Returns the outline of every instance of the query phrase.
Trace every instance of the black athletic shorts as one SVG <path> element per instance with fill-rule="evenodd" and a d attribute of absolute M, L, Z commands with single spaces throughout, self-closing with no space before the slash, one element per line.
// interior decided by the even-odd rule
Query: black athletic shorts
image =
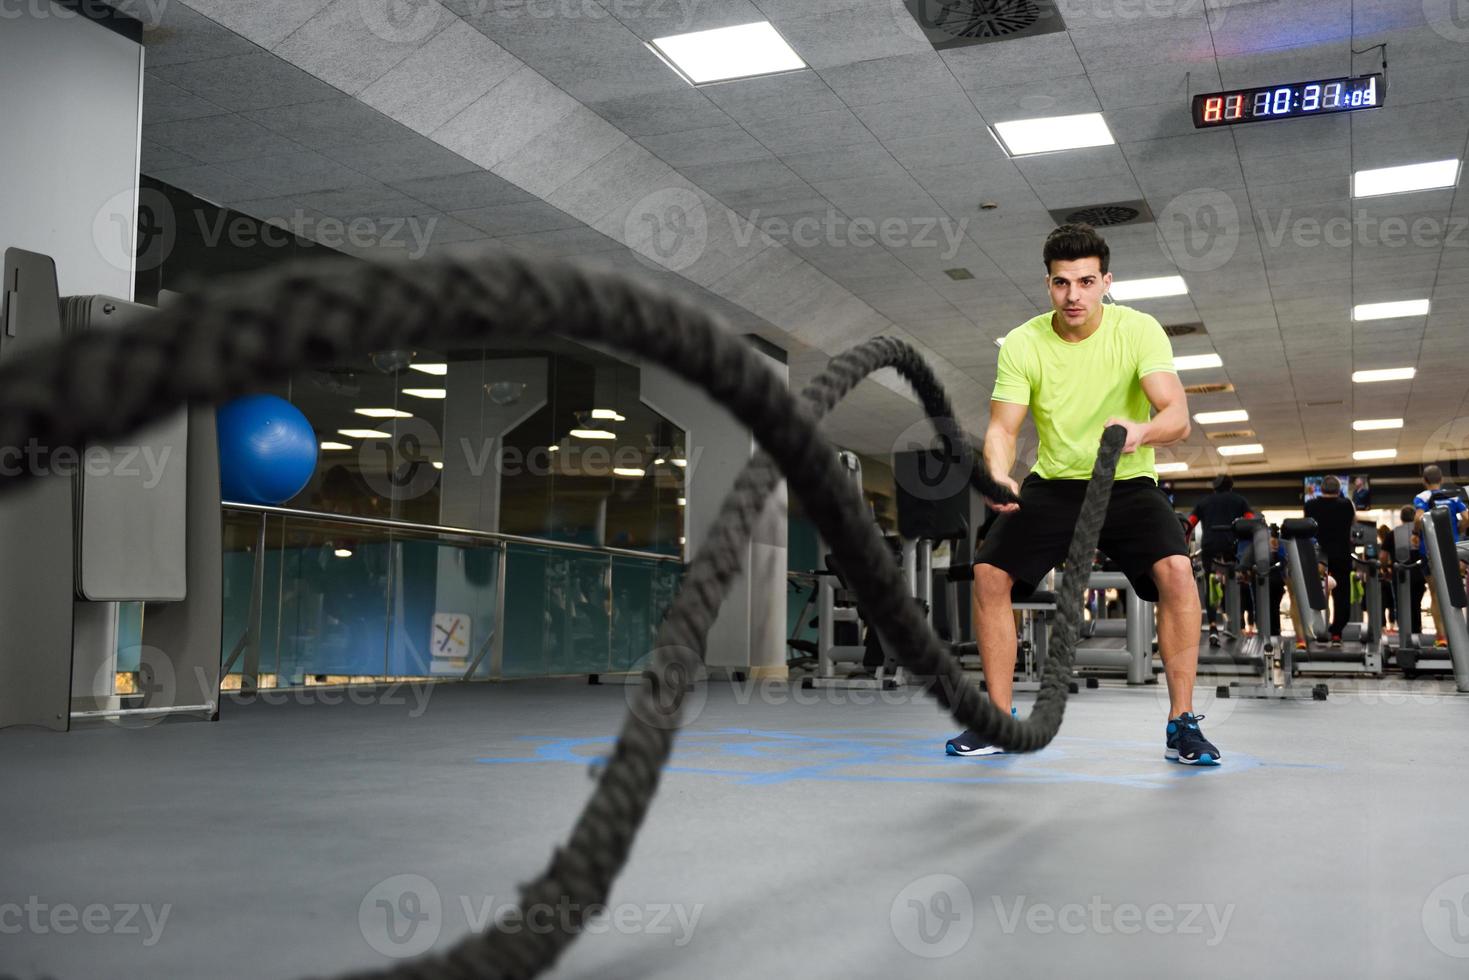
<path fill-rule="evenodd" d="M 1021 486 L 1019 511 L 999 515 L 974 560 L 976 564 L 991 564 L 1004 570 L 1016 580 L 1013 596 L 1029 594 L 1048 572 L 1064 560 L 1071 541 L 1088 480 L 1045 480 L 1031 473 Z M 1170 556 L 1188 554 L 1182 527 L 1169 501 L 1151 478 L 1141 477 L 1115 482 L 1098 547 L 1120 567 L 1141 599 L 1157 602 L 1159 595 L 1150 570 L 1156 562 Z"/>

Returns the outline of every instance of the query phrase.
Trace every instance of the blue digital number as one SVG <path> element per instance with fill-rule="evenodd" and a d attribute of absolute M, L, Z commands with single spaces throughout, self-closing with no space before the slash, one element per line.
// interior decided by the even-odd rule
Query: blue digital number
<path fill-rule="evenodd" d="M 1253 101 L 1252 112 L 1252 116 L 1266 116 L 1270 115 L 1270 92 L 1266 90 L 1257 93 Z"/>
<path fill-rule="evenodd" d="M 1321 102 L 1321 87 L 1319 83 L 1306 86 L 1303 92 L 1302 102 L 1300 107 L 1303 112 L 1315 111 L 1320 108 Z"/>
<path fill-rule="evenodd" d="M 1288 86 L 1275 89 L 1271 113 L 1277 115 L 1284 114 L 1289 112 L 1291 103 L 1291 90 Z"/>

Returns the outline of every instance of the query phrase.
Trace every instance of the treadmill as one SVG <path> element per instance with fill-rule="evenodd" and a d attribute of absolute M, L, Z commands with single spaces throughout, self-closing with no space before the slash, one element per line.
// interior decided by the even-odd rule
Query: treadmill
<path fill-rule="evenodd" d="M 1450 509 L 1437 502 L 1464 493 L 1460 489 L 1438 491 L 1430 499 L 1430 503 L 1438 503 L 1423 515 L 1423 539 L 1427 556 L 1427 570 L 1430 588 L 1434 589 L 1442 622 L 1438 625 L 1448 642 L 1448 657 L 1457 690 L 1462 693 L 1469 693 L 1469 625 L 1466 620 L 1469 599 L 1459 567 L 1459 554 L 1453 530 L 1454 515 Z M 1419 655 L 1414 665 L 1416 671 L 1431 669 L 1431 659 Z"/>
<path fill-rule="evenodd" d="M 1305 651 L 1293 650 L 1294 668 L 1298 673 L 1382 675 L 1382 608 L 1380 584 L 1375 575 L 1369 576 L 1366 585 L 1367 623 L 1348 623 L 1343 632 L 1341 648 L 1330 647 L 1327 594 L 1317 567 L 1320 562 L 1314 540 L 1318 527 L 1315 519 L 1293 518 L 1281 522 L 1280 536 L 1286 552 L 1286 585 L 1303 635 L 1295 638 L 1306 643 Z M 1353 545 L 1360 548 L 1363 535 L 1371 538 L 1371 527 L 1360 523 L 1353 526 Z M 1353 552 L 1354 567 L 1369 562 Z"/>

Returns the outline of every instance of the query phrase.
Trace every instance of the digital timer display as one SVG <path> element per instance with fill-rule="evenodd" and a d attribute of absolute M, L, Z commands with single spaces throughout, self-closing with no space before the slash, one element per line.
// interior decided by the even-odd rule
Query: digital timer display
<path fill-rule="evenodd" d="M 1309 116 L 1379 107 L 1385 102 L 1386 78 L 1381 72 L 1368 75 L 1244 89 L 1193 96 L 1192 111 L 1195 128 L 1205 128 L 1296 117 Z"/>

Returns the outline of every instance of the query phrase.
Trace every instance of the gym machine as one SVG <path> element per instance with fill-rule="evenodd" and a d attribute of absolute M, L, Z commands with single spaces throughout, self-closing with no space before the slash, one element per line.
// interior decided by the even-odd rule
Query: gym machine
<path fill-rule="evenodd" d="M 1456 689 L 1462 693 L 1469 693 L 1469 626 L 1466 622 L 1466 610 L 1469 606 L 1469 599 L 1459 565 L 1459 553 L 1455 540 L 1453 525 L 1455 518 L 1453 512 L 1440 504 L 1432 507 L 1423 514 L 1423 538 L 1427 555 L 1429 585 L 1434 591 L 1442 621 L 1437 624 L 1447 640 Z M 1420 660 L 1416 669 L 1425 669 Z"/>
<path fill-rule="evenodd" d="M 63 732 L 79 721 L 159 719 L 175 715 L 218 719 L 221 645 L 222 535 L 217 441 L 212 407 L 186 409 L 137 433 L 125 446 L 33 447 L 41 474 L 0 499 L 0 548 L 23 573 L 8 577 L 0 596 L 0 726 L 35 725 Z M 0 360 L 8 361 L 75 332 L 118 328 L 147 313 L 148 307 L 105 296 L 59 297 L 54 261 L 48 256 L 11 247 L 4 252 L 3 306 L 0 310 Z M 114 691 L 120 602 L 145 601 L 136 693 Z M 158 471 L 138 463 L 152 457 Z"/>
<path fill-rule="evenodd" d="M 1318 568 L 1319 561 L 1314 541 L 1318 528 L 1314 519 L 1293 517 L 1282 522 L 1279 533 L 1287 555 L 1286 584 L 1301 633 L 1295 640 L 1306 644 L 1305 651 L 1293 650 L 1295 670 L 1302 673 L 1359 674 L 1376 677 L 1382 675 L 1381 630 L 1383 613 L 1379 580 L 1373 574 L 1366 581 L 1367 623 L 1347 623 L 1339 649 L 1328 645 L 1327 595 Z M 1355 524 L 1352 530 L 1354 546 L 1376 542 L 1369 525 Z M 1354 565 L 1368 562 L 1353 552 Z"/>

